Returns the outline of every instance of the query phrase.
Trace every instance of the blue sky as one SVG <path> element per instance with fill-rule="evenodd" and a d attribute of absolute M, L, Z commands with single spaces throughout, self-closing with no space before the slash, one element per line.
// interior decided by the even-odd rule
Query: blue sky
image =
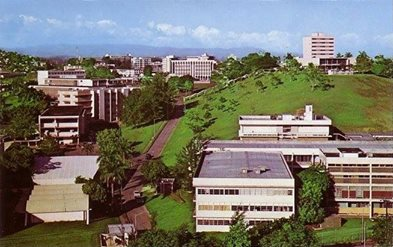
<path fill-rule="evenodd" d="M 350 51 L 355 54 L 360 50 L 364 50 L 373 55 L 380 53 L 393 56 L 393 0 L 217 0 L 19 0 L 0 0 L 0 47 L 6 48 L 53 44 L 142 44 L 155 46 L 228 48 L 235 47 L 254 47 L 273 52 L 302 52 L 302 36 L 318 31 L 333 34 L 336 38 L 336 52 Z"/>

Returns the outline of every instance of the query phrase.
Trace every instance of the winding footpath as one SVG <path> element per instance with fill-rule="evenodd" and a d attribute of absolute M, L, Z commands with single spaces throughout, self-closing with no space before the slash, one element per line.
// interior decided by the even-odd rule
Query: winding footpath
<path fill-rule="evenodd" d="M 138 231 L 151 229 L 150 215 L 144 204 L 138 204 L 134 197 L 134 191 L 140 191 L 142 188 L 145 181 L 141 172 L 141 167 L 145 160 L 145 153 L 133 158 L 134 164 L 138 167 L 121 192 L 122 196 L 122 202 L 123 214 L 119 217 L 122 224 L 133 223 Z M 183 114 L 183 98 L 179 97 L 176 103 L 174 112 L 170 120 L 168 120 L 164 127 L 156 138 L 147 152 L 155 158 L 159 158 L 165 146 L 165 145 L 169 139 Z"/>

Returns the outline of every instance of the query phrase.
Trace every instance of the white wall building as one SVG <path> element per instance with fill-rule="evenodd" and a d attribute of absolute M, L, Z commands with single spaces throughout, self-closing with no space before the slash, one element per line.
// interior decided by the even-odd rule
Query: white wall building
<path fill-rule="evenodd" d="M 306 105 L 304 114 L 298 115 L 297 116 L 289 114 L 277 115 L 244 115 L 239 117 L 239 139 L 266 139 L 271 140 L 294 139 L 319 140 L 325 140 L 331 137 L 330 132 L 330 127 L 332 122 L 328 117 L 314 114 L 312 105 Z"/>
<path fill-rule="evenodd" d="M 307 36 L 303 37 L 303 58 L 305 59 L 318 58 L 331 58 L 335 57 L 335 40 L 334 36 L 328 35 L 323 33 L 317 32 L 318 33 L 313 33 L 309 36 Z"/>
<path fill-rule="evenodd" d="M 237 211 L 244 213 L 245 221 L 252 226 L 261 221 L 269 221 L 283 217 L 288 218 L 294 213 L 295 207 L 295 199 L 294 195 L 295 181 L 282 154 L 275 152 L 259 152 L 245 151 L 233 152 L 216 150 L 213 152 L 205 152 L 203 157 L 200 168 L 193 180 L 193 186 L 195 189 L 195 208 L 196 232 L 209 231 L 224 232 L 229 230 L 232 218 Z"/>
<path fill-rule="evenodd" d="M 383 201 L 388 200 L 393 201 L 393 141 L 332 141 L 310 142 L 292 141 L 294 142 L 250 141 L 233 140 L 231 141 L 222 141 L 214 140 L 206 144 L 205 152 L 226 152 L 230 153 L 239 152 L 277 152 L 281 153 L 287 162 L 290 170 L 294 170 L 308 167 L 312 164 L 320 164 L 324 165 L 332 176 L 334 183 L 334 198 L 328 198 L 331 200 L 327 209 L 333 213 L 337 213 L 345 215 L 357 216 L 362 215 L 372 217 L 379 215 L 384 215 L 386 211 Z M 388 211 L 391 215 L 393 211 L 392 203 L 388 206 Z M 225 166 L 218 168 L 220 172 L 224 170 Z"/>

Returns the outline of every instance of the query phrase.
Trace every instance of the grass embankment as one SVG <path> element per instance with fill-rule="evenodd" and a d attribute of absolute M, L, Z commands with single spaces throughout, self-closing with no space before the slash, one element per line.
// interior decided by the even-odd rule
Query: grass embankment
<path fill-rule="evenodd" d="M 361 240 L 362 226 L 362 219 L 345 219 L 347 220 L 342 227 L 323 230 L 317 231 L 315 233 L 320 238 L 321 244 L 325 245 L 343 243 L 357 242 Z M 372 232 L 371 228 L 374 223 L 369 220 L 365 218 L 365 222 L 367 230 L 366 238 L 370 239 Z"/>
<path fill-rule="evenodd" d="M 193 208 L 192 201 L 192 195 L 184 191 L 178 190 L 177 192 L 168 196 L 156 195 L 152 193 L 148 193 L 148 198 L 146 204 L 147 209 L 154 218 L 157 228 L 167 230 L 173 230 L 181 226 L 186 224 L 191 229 L 193 229 L 192 225 L 193 223 L 192 212 Z"/>
<path fill-rule="evenodd" d="M 83 222 L 61 222 L 40 224 L 0 239 L 0 246 L 31 247 L 64 246 L 70 247 L 73 246 L 77 247 L 82 246 L 99 246 L 99 234 L 107 231 L 107 225 L 119 223 L 118 217 L 101 220 L 87 225 Z"/>
<path fill-rule="evenodd" d="M 255 84 L 256 78 L 249 78 L 233 85 L 219 92 L 210 93 L 197 97 L 191 101 L 198 103 L 195 107 L 200 108 L 206 103 L 212 107 L 212 115 L 216 122 L 208 128 L 204 134 L 217 139 L 236 139 L 238 135 L 238 115 L 255 114 L 295 113 L 297 109 L 304 108 L 304 104 L 313 104 L 315 113 L 326 115 L 332 119 L 334 125 L 342 131 L 355 132 L 386 131 L 393 131 L 393 80 L 370 75 L 359 75 L 341 76 L 329 76 L 334 87 L 327 91 L 311 91 L 310 85 L 302 80 L 290 82 L 289 80 L 275 88 L 269 85 L 265 92 L 259 92 Z M 192 133 L 186 123 L 186 117 L 182 117 L 178 125 L 163 151 L 163 160 L 169 166 L 174 166 L 176 159 L 176 155 L 192 137 Z M 225 98 L 226 102 L 222 103 L 219 98 Z"/>
<path fill-rule="evenodd" d="M 127 126 L 122 126 L 121 129 L 122 133 L 124 137 L 132 142 L 135 142 L 136 144 L 134 147 L 135 151 L 141 153 L 146 152 L 149 147 L 151 144 L 154 138 L 154 134 L 158 135 L 165 123 L 165 121 L 161 121 L 154 124 L 149 125 L 136 128 L 131 127 Z"/>

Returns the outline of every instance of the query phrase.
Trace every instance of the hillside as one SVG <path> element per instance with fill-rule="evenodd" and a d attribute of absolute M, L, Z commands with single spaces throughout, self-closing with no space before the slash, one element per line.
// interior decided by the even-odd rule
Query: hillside
<path fill-rule="evenodd" d="M 236 139 L 238 130 L 238 116 L 244 114 L 259 114 L 292 113 L 306 104 L 313 104 L 315 113 L 326 115 L 332 119 L 334 125 L 342 131 L 355 132 L 393 131 L 393 80 L 370 75 L 355 75 L 351 76 L 329 76 L 334 87 L 327 91 L 311 91 L 310 86 L 303 81 L 286 82 L 276 88 L 269 85 L 265 92 L 259 92 L 255 84 L 255 78 L 249 78 L 219 92 L 210 93 L 199 97 L 195 99 L 197 109 L 201 108 L 203 104 L 207 103 L 214 108 L 211 112 L 216 121 L 203 133 L 207 136 L 217 139 Z M 175 163 L 176 155 L 192 136 L 192 132 L 186 124 L 187 120 L 183 117 L 166 146 L 163 153 L 163 159 L 167 165 L 171 166 Z M 221 103 L 220 98 L 225 98 L 227 102 Z M 224 103 L 224 109 L 220 109 Z"/>

